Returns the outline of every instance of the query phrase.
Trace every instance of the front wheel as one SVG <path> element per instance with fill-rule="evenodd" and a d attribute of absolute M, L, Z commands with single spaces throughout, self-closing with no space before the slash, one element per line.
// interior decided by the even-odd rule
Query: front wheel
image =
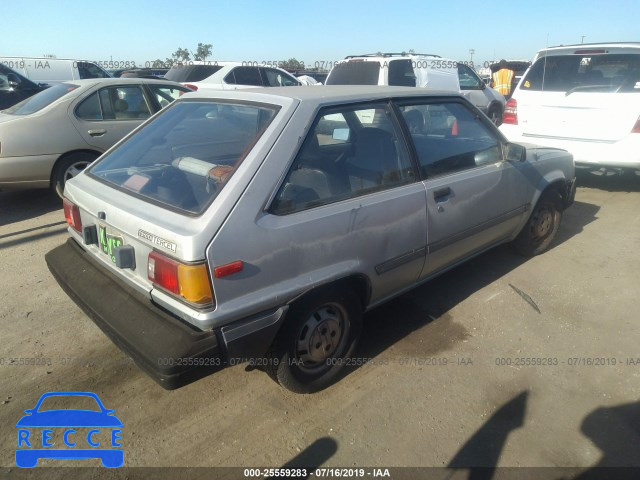
<path fill-rule="evenodd" d="M 58 195 L 62 198 L 65 184 L 68 180 L 74 177 L 87 167 L 98 156 L 87 152 L 75 152 L 64 157 L 57 163 L 52 176 L 52 185 Z"/>
<path fill-rule="evenodd" d="M 323 389 L 334 383 L 347 365 L 349 359 L 355 349 L 360 334 L 362 322 L 362 308 L 356 295 L 348 288 L 332 288 L 312 293 L 292 306 L 287 314 L 287 319 L 270 350 L 267 365 L 267 373 L 282 386 L 296 393 L 312 393 Z"/>
<path fill-rule="evenodd" d="M 562 202 L 558 193 L 554 191 L 543 192 L 526 224 L 513 243 L 515 250 L 520 254 L 526 256 L 535 256 L 547 250 L 557 233 L 562 216 L 562 211 L 560 208 Z"/>

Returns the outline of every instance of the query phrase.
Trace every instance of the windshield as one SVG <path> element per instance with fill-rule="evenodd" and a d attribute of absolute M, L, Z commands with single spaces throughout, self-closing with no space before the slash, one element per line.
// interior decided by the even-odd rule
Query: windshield
<path fill-rule="evenodd" d="M 250 104 L 192 100 L 180 102 L 169 108 L 92 167 L 90 174 L 129 193 L 189 214 L 201 214 L 215 198 L 258 140 L 277 112 L 278 107 Z"/>
<path fill-rule="evenodd" d="M 79 87 L 77 85 L 65 83 L 61 83 L 50 87 L 43 91 L 22 101 L 7 109 L 2 111 L 1 113 L 17 115 L 28 115 L 37 112 Z"/>
<path fill-rule="evenodd" d="M 380 63 L 376 61 L 351 61 L 335 64 L 326 81 L 326 85 L 377 85 L 379 77 Z"/>
<path fill-rule="evenodd" d="M 526 90 L 565 92 L 640 92 L 640 54 L 577 54 L 573 55 L 548 56 L 539 58 L 533 65 L 524 79 L 520 88 Z"/>

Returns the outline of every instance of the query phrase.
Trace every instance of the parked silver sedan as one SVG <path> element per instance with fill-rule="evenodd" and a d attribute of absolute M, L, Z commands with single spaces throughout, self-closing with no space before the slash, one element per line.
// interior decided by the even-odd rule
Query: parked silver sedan
<path fill-rule="evenodd" d="M 89 164 L 153 114 L 183 94 L 192 90 L 173 82 L 138 79 L 103 79 L 79 80 L 55 85 L 11 107 L 0 112 L 0 189 L 46 188 L 53 187 L 61 195 L 66 181 L 76 175 Z"/>
<path fill-rule="evenodd" d="M 519 253 L 532 256 L 547 249 L 557 233 L 563 210 L 573 202 L 576 187 L 572 155 L 562 150 L 509 143 L 491 121 L 461 95 L 402 87 L 323 86 L 197 93 L 185 95 L 68 183 L 63 204 L 71 239 L 45 256 L 50 270 L 67 293 L 132 358 L 166 388 L 173 388 L 201 373 L 245 360 L 267 371 L 279 383 L 295 392 L 314 392 L 336 381 L 356 348 L 364 312 L 501 243 L 512 242 Z"/>

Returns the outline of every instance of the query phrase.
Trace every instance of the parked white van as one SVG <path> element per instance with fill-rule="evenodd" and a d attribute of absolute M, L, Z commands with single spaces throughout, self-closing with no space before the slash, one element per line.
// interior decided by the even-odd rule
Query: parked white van
<path fill-rule="evenodd" d="M 109 78 L 110 76 L 107 72 L 94 62 L 81 60 L 49 58 L 45 57 L 0 57 L 0 62 L 24 76 L 35 83 L 40 83 L 53 84 L 73 80 L 93 78 Z"/>
<path fill-rule="evenodd" d="M 568 150 L 573 155 L 577 167 L 586 167 L 598 174 L 608 174 L 615 171 L 629 171 L 640 170 L 640 42 L 628 43 L 613 43 L 583 44 L 552 47 L 540 50 L 535 57 L 533 64 L 525 74 L 507 103 L 501 130 L 510 141 L 531 143 Z"/>
<path fill-rule="evenodd" d="M 460 92 L 457 62 L 443 58 L 437 55 L 426 54 L 382 53 L 349 56 L 334 65 L 327 78 L 325 85 L 380 85 L 426 87 L 433 89 Z"/>

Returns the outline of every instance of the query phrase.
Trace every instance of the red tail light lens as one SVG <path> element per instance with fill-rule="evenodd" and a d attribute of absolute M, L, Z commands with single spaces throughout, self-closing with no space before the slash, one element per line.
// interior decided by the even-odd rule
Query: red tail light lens
<path fill-rule="evenodd" d="M 640 116 L 639 116 L 634 126 L 631 131 L 631 133 L 640 133 Z"/>
<path fill-rule="evenodd" d="M 183 85 L 189 88 L 194 91 L 197 91 L 198 89 L 198 87 L 192 84 L 185 84 Z"/>
<path fill-rule="evenodd" d="M 503 118 L 503 123 L 506 124 L 518 125 L 517 104 L 516 99 L 512 98 L 506 102 Z"/>
<path fill-rule="evenodd" d="M 163 288 L 171 293 L 184 299 L 191 303 L 202 305 L 213 304 L 213 295 L 209 279 L 208 271 L 205 263 L 193 264 L 184 264 L 169 258 L 155 251 L 149 254 L 148 261 L 148 277 L 154 284 Z"/>
<path fill-rule="evenodd" d="M 148 259 L 148 277 L 154 284 L 158 285 L 172 293 L 179 295 L 180 291 L 178 281 L 178 262 L 159 254 L 156 252 L 150 252 Z"/>
<path fill-rule="evenodd" d="M 75 230 L 80 233 L 82 233 L 82 224 L 79 207 L 72 202 L 65 198 L 63 201 L 63 206 L 65 218 L 68 224 Z"/>

